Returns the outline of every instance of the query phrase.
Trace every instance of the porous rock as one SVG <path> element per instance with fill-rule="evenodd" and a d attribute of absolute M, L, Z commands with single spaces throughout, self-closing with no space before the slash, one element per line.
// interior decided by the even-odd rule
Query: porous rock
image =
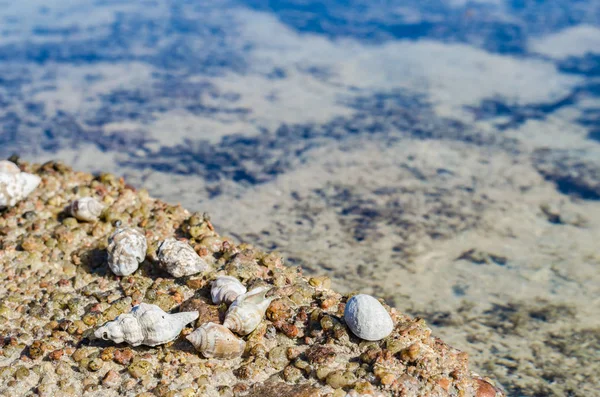
<path fill-rule="evenodd" d="M 198 277 L 206 281 L 201 283 L 177 282 L 151 266 L 151 260 L 145 261 L 138 272 L 115 278 L 104 265 L 108 238 L 119 227 L 139 228 L 152 246 L 173 236 L 184 225 L 206 222 L 190 220 L 194 215 L 183 208 L 153 199 L 142 189 L 134 191 L 120 178 L 107 174 L 96 176 L 74 171 L 60 164 L 48 163 L 42 166 L 20 162 L 21 171 L 43 175 L 43 183 L 17 205 L 0 212 L 0 336 L 0 370 L 0 395 L 20 395 L 23 390 L 37 390 L 48 395 L 77 395 L 93 389 L 96 395 L 149 395 L 160 392 L 169 395 L 183 392 L 212 397 L 225 395 L 294 397 L 342 395 L 465 396 L 489 395 L 502 396 L 500 386 L 469 371 L 467 355 L 431 335 L 432 331 L 422 319 L 412 318 L 384 304 L 395 328 L 382 342 L 366 342 L 352 337 L 341 316 L 347 297 L 333 291 L 324 283 L 310 282 L 296 269 L 284 266 L 281 260 L 270 260 L 275 257 L 247 244 L 237 244 L 218 235 L 212 227 L 203 227 L 197 239 L 192 235 L 188 243 L 211 261 L 211 268 Z M 242 358 L 218 361 L 205 358 L 184 338 L 195 329 L 188 325 L 182 332 L 182 337 L 158 347 L 114 345 L 111 341 L 96 340 L 92 336 L 98 326 L 130 311 L 133 305 L 169 298 L 169 310 L 172 314 L 190 309 L 201 300 L 206 305 L 205 318 L 214 320 L 227 309 L 224 305 L 210 304 L 210 283 L 221 273 L 239 278 L 249 290 L 269 286 L 273 306 L 254 331 L 241 337 L 247 344 Z M 85 193 L 103 198 L 108 216 L 93 223 L 64 222 L 61 217 L 67 204 Z M 35 208 L 35 216 L 23 216 L 23 208 Z M 35 359 L 22 355 L 32 345 Z M 218 241 L 204 251 L 203 242 Z M 35 349 L 37 340 L 43 340 L 44 349 Z"/>

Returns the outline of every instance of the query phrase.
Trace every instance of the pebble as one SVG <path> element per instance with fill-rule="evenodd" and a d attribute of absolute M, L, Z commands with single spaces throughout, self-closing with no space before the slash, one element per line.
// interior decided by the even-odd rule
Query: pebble
<path fill-rule="evenodd" d="M 138 361 L 133 363 L 128 366 L 128 371 L 131 376 L 137 379 L 138 379 L 145 375 L 151 369 L 152 365 L 150 362 L 144 360 L 140 360 Z"/>
<path fill-rule="evenodd" d="M 196 327 L 199 327 L 203 324 L 210 322 L 221 324 L 222 323 L 219 312 L 219 307 L 215 305 L 208 303 L 201 299 L 193 298 L 181 304 L 179 311 L 183 312 L 190 311 L 196 311 L 200 314 L 196 322 Z"/>
<path fill-rule="evenodd" d="M 114 353 L 114 361 L 122 365 L 128 365 L 132 360 L 134 355 L 132 349 L 128 348 L 123 348 L 125 349 L 117 349 Z"/>
<path fill-rule="evenodd" d="M 19 380 L 23 380 L 24 379 L 30 375 L 30 370 L 24 367 L 20 367 L 15 371 L 14 375 L 15 379 Z"/>
<path fill-rule="evenodd" d="M 121 382 L 121 377 L 119 373 L 117 371 L 113 370 L 109 370 L 104 377 L 102 381 L 103 386 L 107 387 L 112 388 L 119 386 Z"/>
<path fill-rule="evenodd" d="M 60 359 L 64 354 L 64 350 L 62 349 L 58 349 L 53 351 L 49 354 L 49 358 L 54 361 L 56 361 Z"/>
<path fill-rule="evenodd" d="M 89 370 L 95 372 L 99 370 L 103 366 L 104 362 L 99 358 L 94 358 L 89 362 L 88 367 Z"/>
<path fill-rule="evenodd" d="M 292 383 L 296 383 L 299 379 L 303 377 L 302 371 L 294 366 L 289 365 L 284 368 L 283 375 L 284 379 L 288 382 Z"/>
<path fill-rule="evenodd" d="M 268 356 L 269 360 L 272 364 L 274 368 L 280 370 L 284 368 L 288 365 L 289 361 L 287 354 L 287 347 L 283 346 L 275 347 L 269 351 Z"/>
<path fill-rule="evenodd" d="M 477 379 L 477 383 L 478 387 L 476 395 L 476 397 L 495 397 L 496 395 L 496 389 L 489 383 L 481 379 Z"/>
<path fill-rule="evenodd" d="M 328 375 L 326 379 L 326 383 L 330 386 L 335 389 L 340 388 L 351 386 L 356 382 L 356 377 L 353 373 L 346 371 L 347 372 L 341 371 L 334 371 Z"/>

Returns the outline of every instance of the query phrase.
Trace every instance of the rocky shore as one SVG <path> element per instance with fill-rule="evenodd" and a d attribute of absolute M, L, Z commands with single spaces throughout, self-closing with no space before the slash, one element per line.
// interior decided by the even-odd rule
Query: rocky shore
<path fill-rule="evenodd" d="M 268 253 L 218 234 L 207 214 L 197 213 L 151 198 L 145 190 L 137 190 L 112 174 L 93 175 L 75 171 L 62 163 L 50 162 L 42 165 L 18 163 L 20 169 L 41 177 L 41 184 L 26 199 L 0 212 L 0 336 L 0 394 L 15 396 L 197 396 L 458 396 L 499 397 L 504 395 L 499 385 L 469 370 L 467 354 L 453 348 L 434 336 L 424 320 L 407 316 L 401 310 L 384 305 L 395 325 L 392 334 L 378 342 L 363 341 L 353 335 L 343 321 L 344 305 L 353 294 L 340 294 L 330 288 L 331 281 L 325 276 L 304 277 L 299 267 L 286 266 L 282 257 L 274 252 Z M 245 337 L 246 348 L 241 358 L 228 360 L 204 359 L 184 337 L 202 324 L 208 322 L 223 323 L 226 305 L 214 305 L 210 299 L 210 283 L 216 276 L 225 274 L 238 278 L 247 287 L 270 286 L 273 299 L 262 322 L 257 329 Z M 198 311 L 200 315 L 196 323 L 185 328 L 178 339 L 158 347 L 118 345 L 94 338 L 94 329 L 143 302 L 157 305 L 166 312 Z M 107 237 L 120 226 L 136 227 L 143 231 L 148 242 L 146 257 L 134 275 L 118 277 L 109 270 L 106 261 Z M 157 244 L 170 236 L 186 242 L 211 266 L 208 272 L 175 279 L 156 265 Z M 95 196 L 106 208 L 97 222 L 82 222 L 70 216 L 67 207 L 74 199 Z"/>

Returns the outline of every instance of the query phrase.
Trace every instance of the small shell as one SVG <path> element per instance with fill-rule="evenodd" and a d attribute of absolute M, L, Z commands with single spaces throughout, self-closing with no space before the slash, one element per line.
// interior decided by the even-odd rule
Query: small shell
<path fill-rule="evenodd" d="M 26 198 L 29 194 L 35 190 L 41 181 L 39 176 L 23 172 L 16 172 L 16 169 L 12 166 L 3 163 L 2 166 L 3 172 L 0 172 L 0 208 L 13 206 L 18 202 Z"/>
<path fill-rule="evenodd" d="M 109 238 L 109 244 L 107 248 L 108 254 L 108 264 L 113 273 L 120 276 L 124 276 L 129 275 L 136 271 L 139 266 L 146 256 L 147 244 L 145 236 L 137 230 L 132 228 L 118 228 Z"/>
<path fill-rule="evenodd" d="M 6 160 L 2 160 L 1 162 L 0 160 L 0 173 L 15 174 L 17 174 L 21 172 L 20 168 L 14 163 L 10 161 Z"/>
<path fill-rule="evenodd" d="M 344 316 L 344 320 L 354 335 L 362 339 L 370 341 L 377 341 L 386 337 L 393 331 L 394 327 L 393 321 L 388 313 L 378 300 L 369 295 L 363 294 L 358 294 L 349 299 L 345 307 Z"/>
<path fill-rule="evenodd" d="M 218 276 L 212 283 L 211 292 L 212 302 L 216 304 L 225 303 L 228 305 L 232 303 L 238 296 L 247 292 L 246 288 L 237 278 L 230 276 Z"/>
<path fill-rule="evenodd" d="M 229 329 L 222 325 L 209 322 L 204 324 L 186 337 L 203 356 L 207 358 L 215 358 L 230 359 L 240 357 L 244 351 L 246 345 L 245 341 L 233 334 Z"/>
<path fill-rule="evenodd" d="M 99 217 L 104 209 L 104 205 L 96 199 L 92 197 L 84 197 L 73 201 L 69 206 L 69 210 L 70 214 L 79 220 L 91 222 L 97 221 Z"/>
<path fill-rule="evenodd" d="M 209 269 L 209 265 L 199 256 L 189 244 L 172 238 L 168 238 L 162 242 L 158 248 L 158 259 L 162 267 L 173 276 L 177 278 L 203 272 Z"/>
<path fill-rule="evenodd" d="M 149 346 L 154 346 L 166 343 L 177 338 L 184 327 L 189 323 L 197 319 L 199 315 L 198 311 L 170 314 L 165 312 L 156 305 L 142 303 L 133 307 L 130 313 L 123 314 L 119 316 L 113 321 L 108 322 L 97 329 L 94 333 L 95 337 L 107 340 L 111 340 L 116 343 L 126 342 L 134 347 L 143 344 Z"/>
<path fill-rule="evenodd" d="M 246 335 L 252 332 L 261 322 L 269 305 L 274 298 L 266 298 L 265 295 L 271 289 L 268 287 L 260 287 L 252 290 L 242 295 L 238 296 L 228 309 L 223 325 L 233 331 L 241 335 Z"/>

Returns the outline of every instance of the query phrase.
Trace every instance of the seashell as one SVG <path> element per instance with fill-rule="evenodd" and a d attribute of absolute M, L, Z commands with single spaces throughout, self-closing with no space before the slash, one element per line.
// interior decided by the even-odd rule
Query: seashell
<path fill-rule="evenodd" d="M 0 160 L 0 173 L 15 174 L 17 174 L 21 172 L 20 168 L 14 163 L 10 161 L 6 160 L 2 160 L 1 162 Z"/>
<path fill-rule="evenodd" d="M 104 209 L 104 205 L 96 199 L 92 197 L 84 197 L 73 201 L 69 206 L 69 210 L 70 214 L 79 220 L 91 222 L 97 221 L 99 217 Z"/>
<path fill-rule="evenodd" d="M 159 245 L 157 256 L 162 267 L 174 277 L 182 277 L 202 272 L 208 270 L 209 266 L 194 250 L 190 245 L 185 242 L 179 241 L 173 238 L 168 238 Z"/>
<path fill-rule="evenodd" d="M 344 320 L 354 335 L 362 339 L 370 341 L 378 341 L 388 336 L 394 330 L 394 324 L 389 314 L 380 302 L 372 296 L 364 294 L 358 294 L 349 299 L 345 307 L 344 316 Z"/>
<path fill-rule="evenodd" d="M 113 273 L 120 276 L 124 276 L 129 275 L 136 271 L 139 266 L 146 256 L 147 244 L 145 236 L 137 230 L 132 228 L 118 228 L 109 238 L 109 244 L 107 248 L 108 254 L 108 264 Z"/>
<path fill-rule="evenodd" d="M 240 357 L 244 351 L 246 342 L 234 334 L 229 329 L 222 325 L 210 322 L 204 324 L 186 337 L 203 356 L 207 358 L 217 358 L 230 359 Z"/>
<path fill-rule="evenodd" d="M 237 278 L 230 276 L 218 276 L 212 283 L 211 292 L 212 302 L 216 304 L 225 303 L 228 305 L 232 303 L 237 297 L 247 292 L 246 288 Z"/>
<path fill-rule="evenodd" d="M 266 298 L 265 295 L 271 289 L 268 287 L 260 287 L 238 296 L 228 309 L 223 325 L 233 331 L 241 335 L 246 335 L 252 332 L 261 322 L 269 305 L 274 298 Z"/>
<path fill-rule="evenodd" d="M 6 161 L 0 165 L 2 170 L 0 173 L 0 208 L 7 207 L 11 207 L 28 196 L 34 190 L 35 190 L 41 181 L 39 176 L 24 172 L 21 172 L 16 165 L 9 165 L 10 162 Z"/>
<path fill-rule="evenodd" d="M 111 340 L 116 343 L 126 342 L 134 347 L 143 344 L 149 346 L 155 346 L 169 342 L 177 338 L 184 327 L 198 318 L 199 314 L 197 311 L 170 314 L 165 312 L 158 306 L 151 304 L 142 303 L 133 307 L 130 313 L 120 315 L 114 320 L 106 323 L 98 328 L 94 333 L 95 337 L 107 340 Z"/>

